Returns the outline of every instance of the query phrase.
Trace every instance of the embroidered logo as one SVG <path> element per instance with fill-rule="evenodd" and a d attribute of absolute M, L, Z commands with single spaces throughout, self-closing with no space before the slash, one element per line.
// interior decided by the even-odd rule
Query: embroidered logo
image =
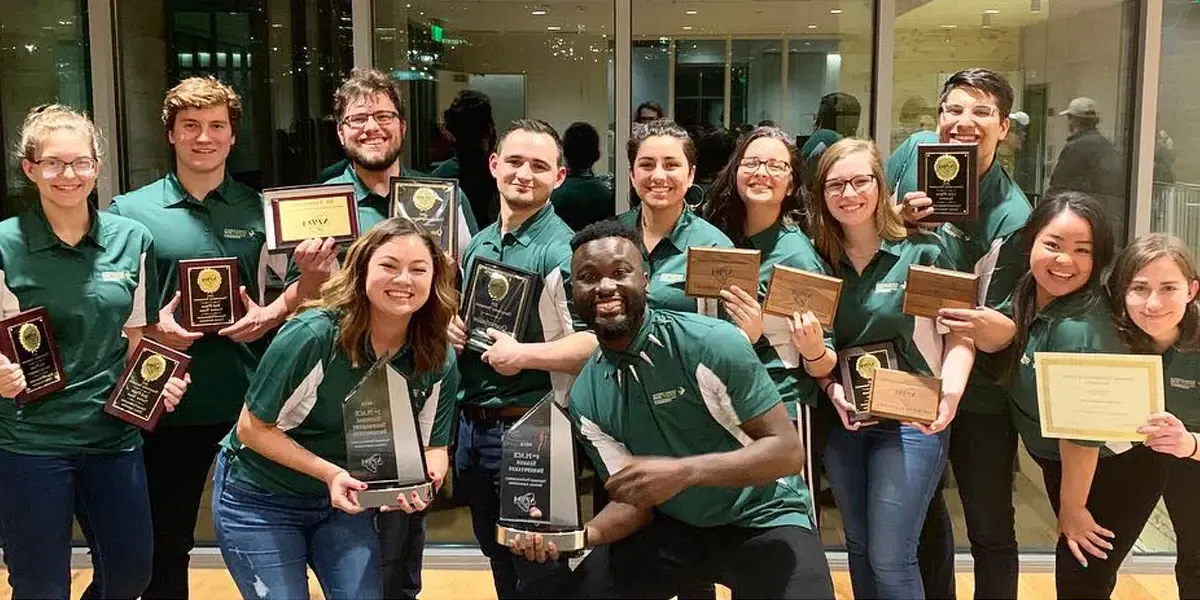
<path fill-rule="evenodd" d="M 254 232 L 250 230 L 229 228 L 225 228 L 223 232 L 223 237 L 227 239 L 242 239 L 251 238 L 254 236 Z"/>
<path fill-rule="evenodd" d="M 1020 361 L 1022 365 L 1027 366 L 1029 366 L 1032 362 L 1032 361 L 1028 355 L 1022 355 L 1021 361 Z"/>
<path fill-rule="evenodd" d="M 653 405 L 660 405 L 668 403 L 679 397 L 683 396 L 686 392 L 686 389 L 682 385 L 680 387 L 652 394 L 651 399 Z"/>
<path fill-rule="evenodd" d="M 897 291 L 902 289 L 902 284 L 898 282 L 881 282 L 876 284 L 874 292 L 877 293 L 888 293 Z"/>
<path fill-rule="evenodd" d="M 1170 386 L 1176 388 L 1186 390 L 1191 390 L 1197 388 L 1197 381 L 1189 379 L 1185 379 L 1176 377 L 1170 377 Z"/>
<path fill-rule="evenodd" d="M 124 281 L 133 279 L 133 274 L 126 271 L 109 271 L 101 273 L 101 280 L 109 282 Z"/>
<path fill-rule="evenodd" d="M 671 283 L 677 283 L 685 281 L 685 275 L 678 273 L 663 273 L 659 275 L 660 281 L 670 284 Z"/>

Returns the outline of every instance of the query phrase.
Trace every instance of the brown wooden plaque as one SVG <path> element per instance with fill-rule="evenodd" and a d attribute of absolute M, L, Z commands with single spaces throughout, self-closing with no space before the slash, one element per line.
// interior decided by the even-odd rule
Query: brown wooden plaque
<path fill-rule="evenodd" d="M 171 377 L 182 378 L 191 360 L 189 356 L 148 338 L 143 337 L 127 361 L 126 366 L 104 406 L 105 413 L 150 432 L 155 428 L 165 411 L 165 386 Z"/>
<path fill-rule="evenodd" d="M 902 311 L 908 315 L 936 318 L 938 310 L 942 308 L 974 308 L 978 306 L 978 293 L 979 275 L 925 266 L 911 265 L 909 268 Z"/>
<path fill-rule="evenodd" d="M 0 321 L 0 351 L 11 361 L 20 366 L 26 381 L 26 388 L 14 400 L 19 407 L 65 388 L 67 380 L 49 320 L 48 312 L 42 307 L 35 307 Z"/>
<path fill-rule="evenodd" d="M 179 275 L 180 305 L 182 312 L 182 319 L 179 324 L 187 330 L 201 332 L 216 332 L 237 322 L 244 314 L 245 308 L 241 298 L 237 258 L 187 259 L 179 261 L 178 271 Z"/>
<path fill-rule="evenodd" d="M 705 247 L 689 247 L 687 257 L 685 292 L 691 297 L 720 298 L 720 291 L 736 285 L 752 296 L 757 296 L 760 259 L 759 250 Z"/>
<path fill-rule="evenodd" d="M 831 328 L 836 312 L 842 286 L 842 279 L 776 264 L 773 268 L 763 306 L 764 312 L 790 318 L 796 313 L 811 311 L 825 329 Z"/>
<path fill-rule="evenodd" d="M 918 375 L 902 371 L 877 367 L 872 378 L 868 412 L 875 417 L 893 419 L 905 422 L 915 422 L 930 425 L 937 417 L 940 400 L 941 380 L 936 378 Z"/>

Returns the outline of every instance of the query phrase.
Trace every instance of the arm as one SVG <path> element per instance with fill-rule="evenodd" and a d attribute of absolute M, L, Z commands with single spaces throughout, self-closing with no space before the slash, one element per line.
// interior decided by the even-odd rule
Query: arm
<path fill-rule="evenodd" d="M 913 424 L 925 434 L 932 434 L 945 430 L 955 417 L 974 362 L 975 348 L 972 339 L 952 332 L 946 335 L 941 372 L 941 394 L 937 417 L 928 427 L 919 423 Z"/>
<path fill-rule="evenodd" d="M 798 473 L 804 463 L 804 450 L 797 431 L 792 425 L 782 404 L 777 404 L 764 414 L 742 423 L 741 428 L 754 441 L 738 450 L 700 455 L 679 459 L 684 468 L 686 487 L 699 486 L 730 487 L 743 487 L 765 484 L 786 475 Z"/>
<path fill-rule="evenodd" d="M 244 407 L 236 425 L 236 435 L 241 443 L 264 457 L 289 468 L 306 474 L 327 484 L 344 469 L 318 456 L 302 446 L 277 428 L 275 423 L 261 420 Z"/>
<path fill-rule="evenodd" d="M 532 369 L 577 375 L 599 344 L 595 336 L 592 332 L 576 332 L 552 342 L 528 343 L 520 344 L 520 352 L 517 358 L 517 366 L 521 369 Z"/>
<path fill-rule="evenodd" d="M 1069 549 L 1082 566 L 1087 567 L 1087 560 L 1084 552 L 1102 559 L 1107 559 L 1107 550 L 1112 550 L 1113 546 L 1108 540 L 1114 538 L 1114 534 L 1097 523 L 1086 506 L 1087 500 L 1098 463 L 1099 448 L 1080 445 L 1065 439 L 1059 441 L 1062 469 L 1058 523 L 1058 532 L 1066 538 Z"/>
<path fill-rule="evenodd" d="M 652 511 L 615 501 L 611 501 L 584 526 L 587 546 L 592 547 L 617 542 L 631 535 L 645 526 L 652 520 Z"/>
<path fill-rule="evenodd" d="M 136 347 L 143 337 L 145 328 L 143 327 L 125 327 L 123 330 L 128 342 L 126 353 L 126 359 L 127 361 L 132 358 L 133 353 Z"/>

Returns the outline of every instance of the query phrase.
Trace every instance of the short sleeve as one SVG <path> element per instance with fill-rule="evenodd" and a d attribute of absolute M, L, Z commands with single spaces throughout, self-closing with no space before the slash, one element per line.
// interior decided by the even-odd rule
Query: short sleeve
<path fill-rule="evenodd" d="M 330 337 L 319 333 L 305 321 L 294 318 L 284 325 L 266 351 L 255 373 L 247 393 L 246 404 L 251 413 L 264 422 L 275 424 L 284 405 L 290 400 L 315 399 L 318 387 L 324 375 L 324 360 L 330 349 Z"/>
<path fill-rule="evenodd" d="M 460 379 L 457 363 L 457 357 L 452 347 L 448 347 L 446 363 L 439 380 L 436 385 L 436 394 L 431 394 L 426 403 L 435 402 L 432 412 L 432 424 L 426 437 L 426 445 L 430 447 L 443 447 L 449 445 L 455 417 L 457 413 L 457 397 Z M 422 408 L 422 413 L 426 413 L 427 406 Z"/>
<path fill-rule="evenodd" d="M 159 308 L 156 301 L 158 286 L 157 262 L 155 254 L 154 242 L 147 230 L 144 235 L 145 240 L 139 258 L 137 282 L 133 295 L 133 306 L 129 317 L 123 327 L 130 328 L 138 328 L 157 324 L 159 320 L 158 312 Z M 147 293 L 151 291 L 156 293 Z"/>
<path fill-rule="evenodd" d="M 461 188 L 458 188 L 456 197 L 458 206 L 460 211 L 460 215 L 464 221 L 468 232 L 470 236 L 474 236 L 479 230 L 478 222 L 473 212 L 473 208 L 466 195 Z"/>
<path fill-rule="evenodd" d="M 574 332 L 586 331 L 588 328 L 579 317 L 573 300 L 571 267 L 572 255 L 567 244 L 556 244 L 553 248 L 547 251 L 552 253 L 548 258 L 552 262 L 551 271 L 547 276 L 545 283 L 555 288 L 549 296 L 554 305 L 554 311 L 560 322 L 558 327 L 563 335 L 556 337 L 551 337 L 547 339 L 557 339 Z"/>
<path fill-rule="evenodd" d="M 721 405 L 732 409 L 731 417 L 739 425 L 763 414 L 782 401 L 777 388 L 747 340 L 734 326 L 721 321 L 712 327 L 702 339 L 694 341 L 700 346 L 700 362 L 696 370 L 697 382 L 707 402 L 710 398 Z"/>
<path fill-rule="evenodd" d="M 892 153 L 888 159 L 886 166 L 886 175 L 889 185 L 889 189 L 896 190 L 905 171 L 911 162 L 911 156 L 914 152 L 915 140 L 915 136 L 910 136 Z"/>
<path fill-rule="evenodd" d="M 996 262 L 993 267 L 985 301 L 986 305 L 990 307 L 996 307 L 1010 298 L 1018 280 L 1027 270 L 1027 266 L 1021 247 L 1021 231 L 1019 230 L 1005 238 L 998 251 Z"/>
<path fill-rule="evenodd" d="M 605 480 L 612 474 L 618 472 L 624 467 L 631 455 L 625 445 L 603 429 L 584 407 L 587 403 L 573 398 L 568 407 L 568 415 L 578 435 L 579 445 L 583 449 L 600 479 Z M 572 394 L 577 393 L 577 388 L 572 388 Z M 582 377 L 576 383 L 577 387 L 580 380 L 589 379 Z"/>

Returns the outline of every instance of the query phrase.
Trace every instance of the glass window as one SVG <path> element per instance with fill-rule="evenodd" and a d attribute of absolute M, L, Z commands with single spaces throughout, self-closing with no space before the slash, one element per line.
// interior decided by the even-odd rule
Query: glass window
<path fill-rule="evenodd" d="M 4 168 L 0 170 L 0 192 L 5 194 L 0 219 L 17 214 L 37 200 L 36 188 L 24 175 L 21 165 L 7 154 L 19 143 L 20 131 L 28 110 L 40 104 L 59 102 L 90 113 L 92 104 L 86 10 L 83 0 L 48 0 L 39 2 L 6 3 L 4 25 L 0 27 L 0 146 L 4 151 Z"/>
<path fill-rule="evenodd" d="M 1200 105 L 1196 103 L 1195 91 L 1200 83 L 1200 71 L 1194 65 L 1200 43 L 1200 6 L 1191 0 L 1166 0 L 1164 7 L 1155 151 L 1153 163 L 1153 195 L 1150 231 L 1171 233 L 1187 241 L 1195 253 L 1200 254 Z"/>

